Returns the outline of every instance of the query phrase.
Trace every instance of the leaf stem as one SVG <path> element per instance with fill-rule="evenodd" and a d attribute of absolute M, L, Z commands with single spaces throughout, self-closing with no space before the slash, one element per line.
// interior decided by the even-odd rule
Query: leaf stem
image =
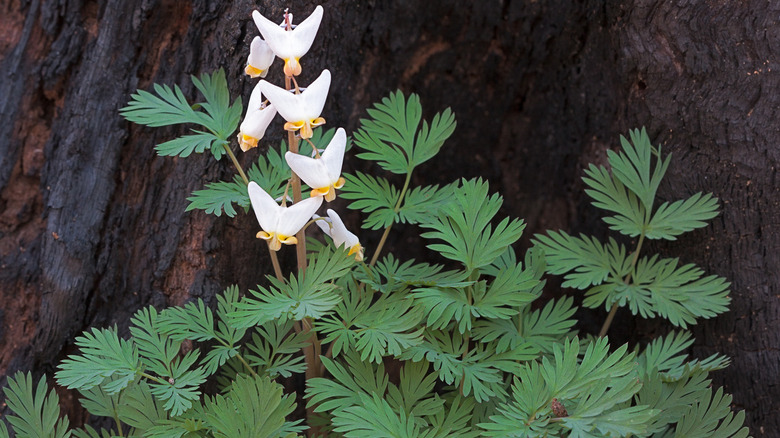
<path fill-rule="evenodd" d="M 623 282 L 626 284 L 630 281 L 632 273 L 636 266 L 638 259 L 639 253 L 642 247 L 645 236 L 644 230 L 640 235 L 640 237 L 637 243 L 637 246 L 633 254 L 631 265 L 631 269 L 627 275 Z M 619 306 L 616 301 L 612 306 L 608 315 L 603 324 L 598 336 L 602 338 L 606 335 L 614 318 Z"/>
<path fill-rule="evenodd" d="M 257 377 L 258 375 L 254 370 L 243 357 L 241 354 L 237 353 L 236 356 L 238 359 L 246 368 L 253 377 Z"/>
<path fill-rule="evenodd" d="M 374 266 L 385 243 L 391 229 L 394 223 L 393 221 L 391 224 L 386 227 L 378 245 L 375 251 L 369 264 L 370 268 Z M 396 214 L 400 211 L 402 202 L 406 193 L 408 189 L 411 178 L 413 168 L 407 174 L 404 184 L 397 202 L 394 208 L 394 211 Z"/>
<path fill-rule="evenodd" d="M 228 156 L 229 156 L 237 170 L 240 176 L 246 185 L 248 185 L 249 181 L 247 177 L 237 159 L 230 148 L 226 142 L 223 146 Z"/>
<path fill-rule="evenodd" d="M 143 377 L 156 383 L 162 384 L 167 383 L 160 379 L 149 374 L 145 372 L 142 372 L 140 375 Z"/>
<path fill-rule="evenodd" d="M 612 306 L 608 315 L 603 324 L 598 336 L 599 338 L 603 338 L 606 334 L 614 318 L 619 306 L 616 301 Z"/>
<path fill-rule="evenodd" d="M 114 409 L 113 415 L 113 419 L 115 420 L 117 427 L 118 436 L 124 437 L 122 426 L 117 413 Z"/>

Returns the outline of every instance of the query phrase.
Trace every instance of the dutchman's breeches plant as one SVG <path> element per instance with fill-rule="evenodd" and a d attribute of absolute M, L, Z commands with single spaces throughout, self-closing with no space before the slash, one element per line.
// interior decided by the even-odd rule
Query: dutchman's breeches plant
<path fill-rule="evenodd" d="M 418 96 L 393 92 L 372 107 L 351 137 L 322 114 L 331 84 L 331 72 L 323 69 L 310 84 L 298 81 L 302 70 L 316 68 L 303 60 L 317 35 L 324 10 L 319 6 L 297 25 L 291 13 L 269 19 L 256 10 L 252 17 L 260 33 L 250 45 L 245 71 L 256 84 L 245 110 L 240 97 L 231 103 L 224 71 L 191 78 L 204 99 L 193 105 L 178 86 L 155 85 L 152 92 L 138 91 L 121 113 L 129 121 L 149 126 L 188 124 L 192 132 L 155 146 L 159 155 L 184 157 L 209 150 L 216 160 L 228 156 L 238 175 L 227 181 L 210 182 L 191 196 L 188 209 L 232 217 L 252 209 L 257 219 L 256 243 L 267 249 L 272 266 L 257 266 L 270 274 L 253 291 L 227 286 L 213 309 L 199 299 L 180 307 L 140 309 L 131 321 L 129 339 L 119 338 L 117 328 L 91 328 L 74 341 L 79 350 L 59 364 L 56 382 L 80 393 L 82 406 L 111 429 L 69 429 L 68 418 L 60 418 L 57 395 L 21 372 L 9 380 L 5 392 L 13 414 L 6 417 L 19 437 L 283 437 L 306 436 L 355 437 L 745 437 L 744 413 L 730 410 L 731 396 L 710 387 L 709 372 L 726 367 L 729 360 L 719 355 L 689 360 L 686 351 L 693 341 L 687 327 L 728 310 L 728 282 L 680 259 L 641 252 L 649 239 L 675 240 L 678 235 L 702 227 L 717 214 L 717 199 L 709 194 L 656 203 L 656 190 L 671 162 L 641 129 L 632 131 L 608 157 L 608 166 L 589 166 L 583 179 L 595 206 L 608 212 L 603 221 L 617 234 L 606 241 L 556 230 L 533 236 L 534 247 L 521 257 L 512 249 L 526 227 L 522 219 L 496 218 L 503 201 L 482 179 L 460 180 L 447 185 L 412 186 L 412 171 L 437 154 L 456 126 L 449 108 L 424 122 Z M 562 275 L 565 287 L 584 291 L 583 306 L 610 310 L 600 334 L 576 333 L 572 296 L 540 302 L 546 275 Z M 643 318 L 663 318 L 669 325 L 668 334 L 634 346 L 610 344 L 606 335 L 615 312 L 623 310 Z M 439 266 L 402 259 L 382 251 L 388 234 L 398 222 L 416 226 L 429 249 L 446 262 Z M 332 201 L 340 196 L 363 215 L 362 230 L 348 229 Z M 342 173 L 344 155 L 378 164 L 385 174 Z M 261 143 L 266 131 L 287 130 L 287 140 L 278 147 Z M 298 265 L 285 273 L 277 258 L 278 251 L 295 251 Z M 233 151 L 240 149 L 253 164 L 244 171 Z M 278 86 L 265 79 L 276 75 L 285 80 Z M 369 234 L 377 247 L 362 246 Z M 276 56 L 285 62 L 280 73 Z"/>

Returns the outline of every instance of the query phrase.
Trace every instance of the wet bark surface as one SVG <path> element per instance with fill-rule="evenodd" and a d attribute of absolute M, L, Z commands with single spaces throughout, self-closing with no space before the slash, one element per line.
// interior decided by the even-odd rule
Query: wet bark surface
<path fill-rule="evenodd" d="M 774 1 L 573 1 L 473 3 L 402 1 L 330 1 L 317 41 L 303 62 L 305 84 L 327 67 L 335 76 L 324 112 L 329 125 L 355 129 L 366 107 L 396 89 L 420 94 L 427 117 L 451 106 L 459 126 L 437 160 L 424 164 L 415 177 L 416 183 L 446 183 L 463 176 L 485 178 L 505 197 L 504 212 L 529 222 L 525 238 L 549 228 L 604 234 L 605 227 L 581 190 L 582 169 L 590 162 L 604 163 L 606 153 L 629 128 L 646 126 L 653 141 L 675 157 L 659 196 L 675 200 L 703 190 L 721 199 L 722 212 L 709 227 L 652 249 L 697 265 L 732 282 L 732 311 L 696 327 L 695 357 L 720 352 L 732 358 L 732 365 L 712 377 L 734 395 L 734 405 L 745 410 L 754 436 L 771 435 L 780 425 L 778 310 L 779 191 L 777 182 L 780 34 L 780 9 Z M 241 215 L 234 219 L 184 211 L 189 195 L 205 183 L 233 175 L 228 159 L 216 163 L 208 153 L 183 159 L 156 157 L 152 146 L 184 132 L 178 128 L 152 129 L 128 124 L 117 113 L 137 88 L 148 89 L 152 83 L 179 84 L 190 99 L 198 96 L 188 77 L 225 67 L 232 94 L 247 98 L 255 82 L 241 75 L 250 40 L 258 34 L 249 16 L 254 7 L 267 16 L 280 16 L 285 5 L 275 0 L 256 7 L 252 2 L 79 0 L 9 0 L 0 5 L 0 289 L 0 374 L 29 369 L 48 373 L 71 350 L 73 338 L 87 327 L 116 324 L 123 330 L 139 307 L 181 304 L 196 296 L 210 303 L 217 292 L 236 282 L 245 290 L 272 271 L 263 247 L 255 243 L 253 218 Z M 662 327 L 620 315 L 611 333 L 616 340 L 631 340 Z M 423 246 L 410 237 L 411 228 L 398 227 L 388 243 L 390 251 L 413 256 Z M 294 3 L 297 18 L 309 15 L 313 2 Z M 598 326 L 603 315 L 585 313 L 583 323 Z M 281 127 L 269 131 L 272 145 L 282 138 Z M 376 246 L 379 234 L 364 236 L 368 247 Z M 257 157 L 251 153 L 239 157 L 245 164 Z M 279 68 L 268 79 L 281 83 Z"/>

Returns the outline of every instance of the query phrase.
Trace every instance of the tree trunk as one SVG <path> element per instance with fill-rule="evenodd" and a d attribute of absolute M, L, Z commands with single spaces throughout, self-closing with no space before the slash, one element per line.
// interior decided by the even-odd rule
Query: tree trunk
<path fill-rule="evenodd" d="M 656 249 L 732 281 L 732 311 L 696 327 L 695 357 L 719 352 L 732 357 L 732 366 L 714 374 L 715 382 L 734 394 L 734 405 L 747 410 L 747 422 L 757 437 L 780 428 L 778 384 L 780 351 L 777 333 L 780 201 L 777 179 L 780 99 L 777 61 L 780 57 L 780 6 L 770 1 L 627 1 L 469 2 L 340 1 L 326 6 L 325 17 L 312 50 L 302 59 L 306 84 L 327 67 L 335 76 L 324 113 L 329 125 L 355 129 L 366 107 L 398 88 L 420 94 L 427 116 L 451 106 L 459 126 L 437 160 L 424 165 L 415 178 L 420 183 L 446 183 L 460 177 L 484 176 L 504 196 L 506 213 L 528 220 L 527 236 L 549 229 L 603 233 L 605 229 L 583 193 L 580 178 L 588 162 L 603 162 L 607 148 L 616 148 L 618 135 L 645 124 L 654 142 L 676 156 L 660 195 L 675 200 L 703 190 L 721 199 L 722 212 L 709 227 Z M 7 0 L 0 8 L 0 295 L 0 374 L 26 368 L 48 373 L 71 350 L 74 337 L 87 327 L 117 324 L 124 330 L 131 315 L 141 307 L 174 305 L 199 296 L 209 303 L 217 292 L 236 282 L 245 290 L 273 271 L 263 248 L 252 239 L 256 226 L 250 216 L 220 217 L 185 211 L 188 196 L 206 182 L 227 178 L 234 173 L 227 158 L 217 163 L 207 154 L 181 159 L 156 157 L 152 146 L 184 132 L 180 129 L 150 129 L 126 123 L 117 113 L 137 88 L 148 89 L 152 83 L 182 84 L 185 96 L 197 97 L 188 76 L 225 68 L 232 93 L 247 98 L 255 82 L 241 75 L 251 39 L 258 33 L 250 17 L 255 2 L 80 0 Z M 390 250 L 409 256 L 423 247 L 399 227 L 390 239 Z M 651 329 L 624 315 L 611 334 L 618 339 L 637 339 L 631 333 Z M 285 4 L 275 0 L 258 7 L 265 16 L 280 18 Z M 295 3 L 296 20 L 309 15 L 315 2 Z M 274 146 L 283 137 L 278 126 L 269 130 Z M 375 246 L 380 236 L 365 232 L 367 247 Z M 270 79 L 279 84 L 282 70 L 275 68 Z M 239 157 L 248 164 L 256 152 Z M 604 317 L 582 313 L 585 320 Z"/>

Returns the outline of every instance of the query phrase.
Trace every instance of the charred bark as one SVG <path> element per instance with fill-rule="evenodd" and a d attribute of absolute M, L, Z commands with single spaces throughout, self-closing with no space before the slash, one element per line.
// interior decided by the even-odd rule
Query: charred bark
<path fill-rule="evenodd" d="M 445 183 L 460 177 L 484 176 L 505 197 L 505 212 L 529 221 L 528 235 L 550 228 L 603 233 L 604 228 L 581 191 L 580 174 L 586 163 L 599 162 L 628 128 L 646 125 L 654 141 L 676 157 L 660 196 L 675 199 L 710 190 L 721 199 L 723 213 L 707 228 L 655 249 L 732 280 L 732 312 L 698 326 L 695 353 L 699 358 L 719 351 L 733 358 L 731 368 L 713 375 L 745 410 L 754 435 L 771 434 L 779 425 L 777 314 L 780 193 L 776 176 L 780 135 L 777 123 L 780 32 L 778 5 L 768 0 L 742 2 L 633 0 L 625 2 L 579 1 L 468 3 L 400 1 L 345 1 L 327 5 L 320 34 L 304 63 L 304 84 L 326 67 L 335 75 L 325 113 L 330 125 L 354 129 L 366 107 L 397 88 L 420 94 L 428 115 L 452 106 L 459 126 L 437 161 L 426 164 L 416 177 L 420 182 Z M 247 98 L 254 83 L 241 76 L 249 41 L 257 34 L 249 15 L 255 7 L 268 16 L 280 16 L 285 4 L 276 0 L 256 7 L 253 2 L 77 0 L 10 0 L 0 6 L 0 208 L 0 291 L 4 303 L 0 315 L 0 373 L 29 369 L 51 371 L 77 334 L 89 326 L 126 325 L 131 314 L 142 306 L 180 304 L 195 296 L 208 300 L 234 281 L 245 289 L 272 271 L 262 248 L 250 240 L 254 227 L 249 216 L 232 219 L 184 212 L 187 197 L 206 182 L 232 175 L 228 160 L 217 163 L 207 155 L 178 159 L 156 157 L 152 147 L 182 131 L 143 128 L 126 123 L 117 113 L 137 88 L 147 89 L 153 83 L 182 84 L 189 98 L 197 96 L 188 76 L 225 67 L 232 93 Z M 629 340 L 633 331 L 653 329 L 625 317 L 612 335 Z M 391 250 L 412 252 L 401 228 L 390 239 Z M 315 3 L 292 4 L 298 17 L 307 16 Z M 380 236 L 367 236 L 370 248 Z"/>

